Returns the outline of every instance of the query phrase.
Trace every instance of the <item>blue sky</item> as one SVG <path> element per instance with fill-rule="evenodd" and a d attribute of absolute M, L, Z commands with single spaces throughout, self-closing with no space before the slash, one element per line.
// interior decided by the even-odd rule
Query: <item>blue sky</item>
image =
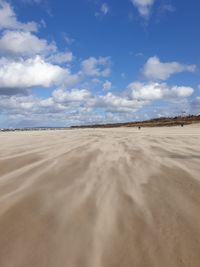
<path fill-rule="evenodd" d="M 189 114 L 200 114 L 200 56 L 199 52 L 200 42 L 199 28 L 200 24 L 200 3 L 195 0 L 188 1 L 166 0 L 122 0 L 116 1 L 86 0 L 60 1 L 48 0 L 0 0 L 0 127 L 51 126 L 65 126 L 85 124 L 132 121 L 164 116 L 174 116 L 185 112 Z"/>

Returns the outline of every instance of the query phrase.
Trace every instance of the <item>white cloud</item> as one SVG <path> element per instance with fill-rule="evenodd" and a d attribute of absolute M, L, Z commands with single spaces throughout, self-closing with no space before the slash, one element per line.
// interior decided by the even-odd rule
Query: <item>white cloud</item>
<path fill-rule="evenodd" d="M 91 57 L 83 61 L 82 62 L 81 67 L 82 65 L 82 70 L 85 75 L 92 76 L 99 76 L 106 77 L 110 75 L 111 74 L 110 63 L 110 58 L 108 57 L 100 57 L 97 59 L 93 57 Z"/>
<path fill-rule="evenodd" d="M 31 95 L 27 96 L 14 96 L 16 95 L 8 97 L 9 96 L 2 96 L 0 99 L 0 111 L 6 113 L 22 114 L 24 111 L 32 109 L 36 104 L 36 102 L 38 102 L 37 98 Z"/>
<path fill-rule="evenodd" d="M 103 3 L 101 6 L 100 11 L 101 9 L 101 11 L 104 15 L 108 14 L 110 9 L 107 3 Z"/>
<path fill-rule="evenodd" d="M 64 39 L 67 45 L 71 45 L 75 40 L 72 38 L 71 38 L 66 34 L 64 34 Z"/>
<path fill-rule="evenodd" d="M 162 63 L 158 57 L 154 56 L 154 57 L 149 58 L 145 65 L 143 69 L 143 73 L 145 77 L 151 80 L 166 80 L 173 74 L 182 72 L 186 71 L 187 72 L 193 72 L 196 70 L 196 66 L 195 65 L 191 65 L 181 64 L 177 62 L 170 62 Z"/>
<path fill-rule="evenodd" d="M 159 11 L 161 14 L 167 12 L 175 12 L 176 10 L 176 8 L 172 5 L 168 3 L 169 4 L 162 4 L 160 7 Z"/>
<path fill-rule="evenodd" d="M 37 57 L 24 60 L 22 59 L 18 61 L 11 61 L 4 58 L 0 59 L 0 88 L 30 88 L 36 86 L 48 87 L 62 83 L 66 78 L 70 78 L 70 74 L 69 71 L 63 69 L 57 65 L 53 65 L 44 61 L 41 57 L 37 56 Z"/>
<path fill-rule="evenodd" d="M 0 98 L 0 108 L 1 114 L 5 114 L 9 118 L 8 122 L 12 121 L 12 125 L 29 126 L 33 126 L 35 121 L 37 126 L 40 125 L 48 126 L 55 122 L 58 127 L 59 120 L 62 119 L 62 123 L 66 123 L 66 112 L 69 108 L 59 103 L 55 103 L 52 98 L 42 99 L 31 95 L 27 96 L 12 96 L 10 97 L 4 96 Z"/>
<path fill-rule="evenodd" d="M 109 112 L 110 111 L 99 113 L 90 107 L 79 105 L 73 102 L 68 102 L 58 103 L 54 102 L 52 97 L 45 99 L 41 99 L 37 97 L 31 96 L 14 96 L 10 97 L 4 96 L 0 100 L 0 108 L 1 120 L 5 115 L 6 120 L 4 125 L 7 127 L 12 126 L 16 127 L 39 126 L 65 126 L 96 123 L 119 122 L 123 120 L 127 120 L 128 116 L 127 113 L 121 112 L 122 113 L 117 112 L 116 114 Z"/>
<path fill-rule="evenodd" d="M 61 65 L 59 64 L 67 63 L 71 62 L 73 60 L 73 56 L 72 52 L 59 52 L 55 43 L 49 43 L 44 39 L 40 39 L 35 35 L 30 32 L 24 31 L 12 31 L 8 30 L 10 31 L 4 31 L 1 38 L 0 39 L 0 55 L 16 58 L 19 57 L 32 57 L 37 55 L 41 55 L 47 61 L 51 63 Z"/>
<path fill-rule="evenodd" d="M 118 96 L 113 94 L 113 93 L 110 92 L 103 96 L 96 97 L 95 102 L 93 102 L 94 107 L 104 108 L 109 112 L 134 112 L 141 107 L 143 103 L 140 100 L 140 102 L 135 99 L 129 99 L 128 97 L 122 96 Z"/>
<path fill-rule="evenodd" d="M 165 100 L 170 100 L 176 98 L 186 98 L 192 95 L 194 91 L 193 88 L 189 87 L 179 86 L 169 86 L 165 83 L 149 83 L 145 84 L 140 82 L 133 82 L 128 86 L 130 98 L 135 99 L 142 101 L 146 101 Z"/>
<path fill-rule="evenodd" d="M 18 30 L 33 31 L 37 31 L 38 29 L 38 24 L 34 22 L 30 22 L 26 23 L 19 22 L 17 18 L 13 8 L 10 4 L 3 0 L 0 0 L 0 29 L 13 29 Z"/>
<path fill-rule="evenodd" d="M 6 55 L 21 56 L 31 56 L 39 54 L 47 54 L 55 52 L 57 48 L 55 44 L 48 44 L 48 42 L 44 39 L 40 39 L 36 36 L 29 32 L 21 31 L 5 31 L 0 39 L 0 54 Z"/>
<path fill-rule="evenodd" d="M 192 87 L 186 86 L 172 86 L 171 90 L 172 96 L 174 95 L 178 97 L 189 97 L 194 93 L 194 89 Z"/>
<path fill-rule="evenodd" d="M 130 96 L 132 99 L 145 100 L 150 101 L 160 99 L 163 97 L 163 92 L 167 89 L 161 83 L 161 85 L 157 83 L 144 84 L 140 82 L 132 82 L 128 87 L 128 88 L 130 91 Z"/>
<path fill-rule="evenodd" d="M 132 119 L 134 114 L 145 105 L 149 104 L 153 101 L 158 100 L 168 100 L 172 105 L 169 112 L 169 116 L 174 112 L 174 108 L 179 102 L 178 109 L 179 111 L 186 108 L 188 102 L 186 98 L 192 94 L 193 89 L 189 87 L 178 87 L 176 86 L 170 87 L 165 84 L 144 84 L 136 82 L 129 85 L 129 90 L 126 95 L 124 91 L 121 95 L 115 95 L 110 92 L 103 96 L 95 94 L 93 96 L 87 89 L 74 89 L 70 90 L 58 89 L 54 91 L 50 97 L 43 99 L 32 95 L 24 96 L 19 95 L 9 96 L 2 95 L 0 99 L 0 114 L 6 114 L 8 121 L 14 125 L 19 123 L 20 126 L 35 125 L 44 125 L 44 121 L 48 121 L 48 125 L 69 125 L 91 123 L 114 122 L 126 121 Z M 198 109 L 199 105 L 197 100 L 193 105 Z M 164 105 L 163 111 L 166 107 Z M 100 113 L 97 111 L 101 109 Z"/>
<path fill-rule="evenodd" d="M 173 86 L 171 89 L 172 96 L 174 95 L 178 97 L 184 98 L 189 97 L 193 94 L 194 90 L 192 87 L 180 86 Z"/>
<path fill-rule="evenodd" d="M 112 83 L 111 82 L 107 80 L 103 85 L 103 90 L 110 90 L 112 87 Z"/>
<path fill-rule="evenodd" d="M 148 18 L 151 10 L 151 8 L 153 5 L 155 1 L 156 0 L 131 0 L 132 4 L 137 8 L 140 15 L 145 18 Z"/>
<path fill-rule="evenodd" d="M 25 3 L 31 4 L 35 3 L 33 4 L 41 4 L 43 0 L 20 0 Z"/>
<path fill-rule="evenodd" d="M 95 13 L 96 18 L 97 17 L 101 17 L 106 15 L 109 14 L 110 10 L 110 8 L 108 4 L 106 3 L 102 3 L 98 12 Z"/>
<path fill-rule="evenodd" d="M 38 125 L 47 121 L 50 125 L 54 124 L 58 126 L 58 122 L 72 124 L 99 122 L 116 121 L 127 119 L 130 114 L 132 119 L 133 113 L 144 106 L 156 100 L 166 101 L 179 103 L 192 95 L 193 91 L 192 87 L 176 86 L 169 86 L 165 83 L 154 82 L 154 80 L 165 80 L 174 73 L 185 71 L 195 71 L 195 65 L 185 65 L 175 62 L 162 63 L 157 57 L 150 58 L 144 66 L 143 74 L 153 82 L 145 83 L 134 82 L 130 84 L 126 90 L 117 95 L 111 92 L 107 93 L 103 92 L 99 95 L 95 89 L 101 85 L 104 91 L 112 89 L 112 83 L 108 80 L 101 79 L 107 77 L 111 74 L 111 61 L 109 57 L 91 57 L 81 62 L 80 71 L 72 75 L 70 68 L 61 66 L 62 64 L 71 62 L 74 58 L 72 53 L 59 51 L 55 43 L 50 43 L 45 39 L 37 37 L 34 32 L 38 30 L 38 26 L 35 22 L 23 23 L 18 20 L 16 15 L 12 6 L 5 1 L 0 0 L 0 54 L 4 57 L 0 57 L 0 114 L 7 114 L 7 120 L 22 125 L 29 123 Z M 153 0 L 132 0 L 142 16 L 148 17 L 150 9 L 154 2 Z M 53 87 L 58 88 L 53 91 L 51 96 L 43 98 L 31 95 L 31 87 Z M 100 6 L 100 15 L 105 15 L 109 13 L 109 6 L 105 3 Z M 65 39 L 68 44 L 72 43 L 72 39 Z M 87 88 L 94 88 L 91 92 Z"/>
<path fill-rule="evenodd" d="M 75 102 L 79 102 L 87 100 L 91 95 L 89 91 L 85 89 L 80 89 L 82 90 L 76 89 L 74 89 L 70 91 L 66 91 L 62 89 L 57 89 L 59 90 L 55 90 L 52 95 L 53 96 L 53 100 L 57 103 L 62 103 Z"/>
<path fill-rule="evenodd" d="M 57 53 L 56 53 L 48 57 L 47 60 L 52 63 L 57 64 L 61 64 L 71 62 L 73 60 L 73 56 L 72 52 L 59 52 Z"/>

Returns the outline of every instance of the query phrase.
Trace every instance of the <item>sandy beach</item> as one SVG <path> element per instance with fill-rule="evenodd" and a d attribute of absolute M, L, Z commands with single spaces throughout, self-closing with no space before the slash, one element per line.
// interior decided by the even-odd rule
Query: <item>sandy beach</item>
<path fill-rule="evenodd" d="M 0 133 L 0 267 L 179 267 L 200 267 L 200 125 L 193 126 L 166 128 L 142 128 L 140 131 L 136 128 L 96 129 L 81 129 L 61 131 L 15 132 Z"/>

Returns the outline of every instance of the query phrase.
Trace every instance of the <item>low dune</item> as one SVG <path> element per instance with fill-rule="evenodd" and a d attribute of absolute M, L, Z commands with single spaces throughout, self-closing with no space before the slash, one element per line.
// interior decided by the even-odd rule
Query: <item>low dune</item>
<path fill-rule="evenodd" d="M 200 125 L 191 126 L 167 128 L 143 128 L 139 130 L 135 128 L 101 129 L 80 129 L 60 131 L 16 132 L 0 133 L 0 267 L 179 267 L 200 267 Z"/>

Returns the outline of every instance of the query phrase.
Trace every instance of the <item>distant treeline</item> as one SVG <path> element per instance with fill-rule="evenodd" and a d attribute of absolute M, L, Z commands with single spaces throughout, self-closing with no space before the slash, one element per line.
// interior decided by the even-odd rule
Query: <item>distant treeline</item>
<path fill-rule="evenodd" d="M 104 128 L 123 127 L 153 127 L 172 126 L 178 126 L 178 125 L 182 126 L 191 124 L 196 123 L 200 123 L 200 115 L 189 115 L 187 116 L 165 117 L 152 119 L 143 121 L 128 122 L 122 123 L 118 123 L 98 124 L 85 125 L 77 126 L 73 126 L 70 128 Z"/>

